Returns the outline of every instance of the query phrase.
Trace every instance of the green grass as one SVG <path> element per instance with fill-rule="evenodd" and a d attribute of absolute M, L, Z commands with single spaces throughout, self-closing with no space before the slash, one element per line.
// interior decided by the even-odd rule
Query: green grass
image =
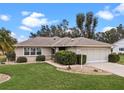
<path fill-rule="evenodd" d="M 38 64 L 28 64 L 12 65 L 0 66 L 0 73 L 6 73 L 12 76 L 11 80 L 8 81 L 1 84 L 0 85 L 0 89 L 16 89 L 14 90 L 21 89 L 124 89 L 124 78 L 114 75 L 105 76 L 95 75 L 91 75 L 75 74 L 63 72 L 57 71 L 53 66 L 43 63 L 44 64 L 40 64 L 36 63 Z"/>
<path fill-rule="evenodd" d="M 124 64 L 124 55 L 120 55 L 120 61 L 117 63 L 121 64 Z"/>

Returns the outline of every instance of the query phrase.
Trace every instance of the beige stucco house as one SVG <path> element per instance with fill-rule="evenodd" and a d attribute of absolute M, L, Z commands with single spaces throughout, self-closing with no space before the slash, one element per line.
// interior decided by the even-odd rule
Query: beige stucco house
<path fill-rule="evenodd" d="M 35 61 L 37 55 L 45 55 L 46 57 L 46 59 L 51 59 L 51 56 L 56 52 L 62 50 L 67 50 L 75 52 L 77 54 L 83 54 L 87 55 L 87 63 L 102 62 L 107 62 L 108 60 L 108 56 L 111 52 L 111 45 L 106 43 L 101 42 L 90 39 L 84 38 L 83 37 L 75 38 L 63 37 L 65 38 L 53 37 L 35 37 L 37 38 L 32 38 L 20 43 L 16 44 L 16 48 L 15 53 L 16 51 L 16 57 L 23 56 L 27 57 L 28 61 Z"/>

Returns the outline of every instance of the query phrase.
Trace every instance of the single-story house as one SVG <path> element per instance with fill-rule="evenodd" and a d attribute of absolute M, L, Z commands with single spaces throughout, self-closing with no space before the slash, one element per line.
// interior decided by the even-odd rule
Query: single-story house
<path fill-rule="evenodd" d="M 120 53 L 124 53 L 124 39 L 122 39 L 114 43 L 112 47 L 113 49 L 113 53 L 118 53 L 116 54 Z"/>
<path fill-rule="evenodd" d="M 62 38 L 56 37 L 35 37 L 37 38 L 32 38 L 20 43 L 16 44 L 16 50 L 15 48 L 16 56 L 16 57 L 23 56 L 27 57 L 28 61 L 35 61 L 37 55 L 45 55 L 46 57 L 46 59 L 51 59 L 51 56 L 56 52 L 62 50 L 66 50 L 75 52 L 77 54 L 83 54 L 87 55 L 87 63 L 102 62 L 107 62 L 108 60 L 108 56 L 111 52 L 111 45 L 106 43 L 100 42 L 92 39 L 88 39 L 83 37 L 73 38 L 66 37 Z"/>

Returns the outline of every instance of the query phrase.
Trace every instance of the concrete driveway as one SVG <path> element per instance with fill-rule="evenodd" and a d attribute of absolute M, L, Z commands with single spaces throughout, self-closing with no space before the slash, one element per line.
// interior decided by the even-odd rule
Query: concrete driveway
<path fill-rule="evenodd" d="M 122 65 L 115 63 L 94 63 L 90 64 L 86 64 L 86 65 L 100 69 L 104 70 L 105 71 L 110 72 L 117 75 L 124 77 L 124 65 Z"/>

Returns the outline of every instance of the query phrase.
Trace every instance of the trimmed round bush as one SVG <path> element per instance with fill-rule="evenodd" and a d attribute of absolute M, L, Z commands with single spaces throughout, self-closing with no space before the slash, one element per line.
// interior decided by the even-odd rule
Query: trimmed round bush
<path fill-rule="evenodd" d="M 45 56 L 43 55 L 38 56 L 36 57 L 36 61 L 45 61 Z"/>
<path fill-rule="evenodd" d="M 23 63 L 27 62 L 27 58 L 22 56 L 20 57 L 18 57 L 16 62 L 19 63 Z"/>
<path fill-rule="evenodd" d="M 77 57 L 77 64 L 81 64 L 81 54 L 76 55 Z M 87 56 L 86 55 L 82 55 L 82 64 L 85 64 L 86 62 Z"/>
<path fill-rule="evenodd" d="M 120 59 L 119 55 L 114 53 L 113 54 L 109 54 L 108 59 L 109 62 L 111 62 L 115 63 L 119 61 Z"/>
<path fill-rule="evenodd" d="M 65 65 L 71 65 L 76 63 L 77 59 L 76 54 L 74 52 L 68 51 L 58 51 L 55 55 L 55 60 L 54 58 L 55 62 Z"/>

